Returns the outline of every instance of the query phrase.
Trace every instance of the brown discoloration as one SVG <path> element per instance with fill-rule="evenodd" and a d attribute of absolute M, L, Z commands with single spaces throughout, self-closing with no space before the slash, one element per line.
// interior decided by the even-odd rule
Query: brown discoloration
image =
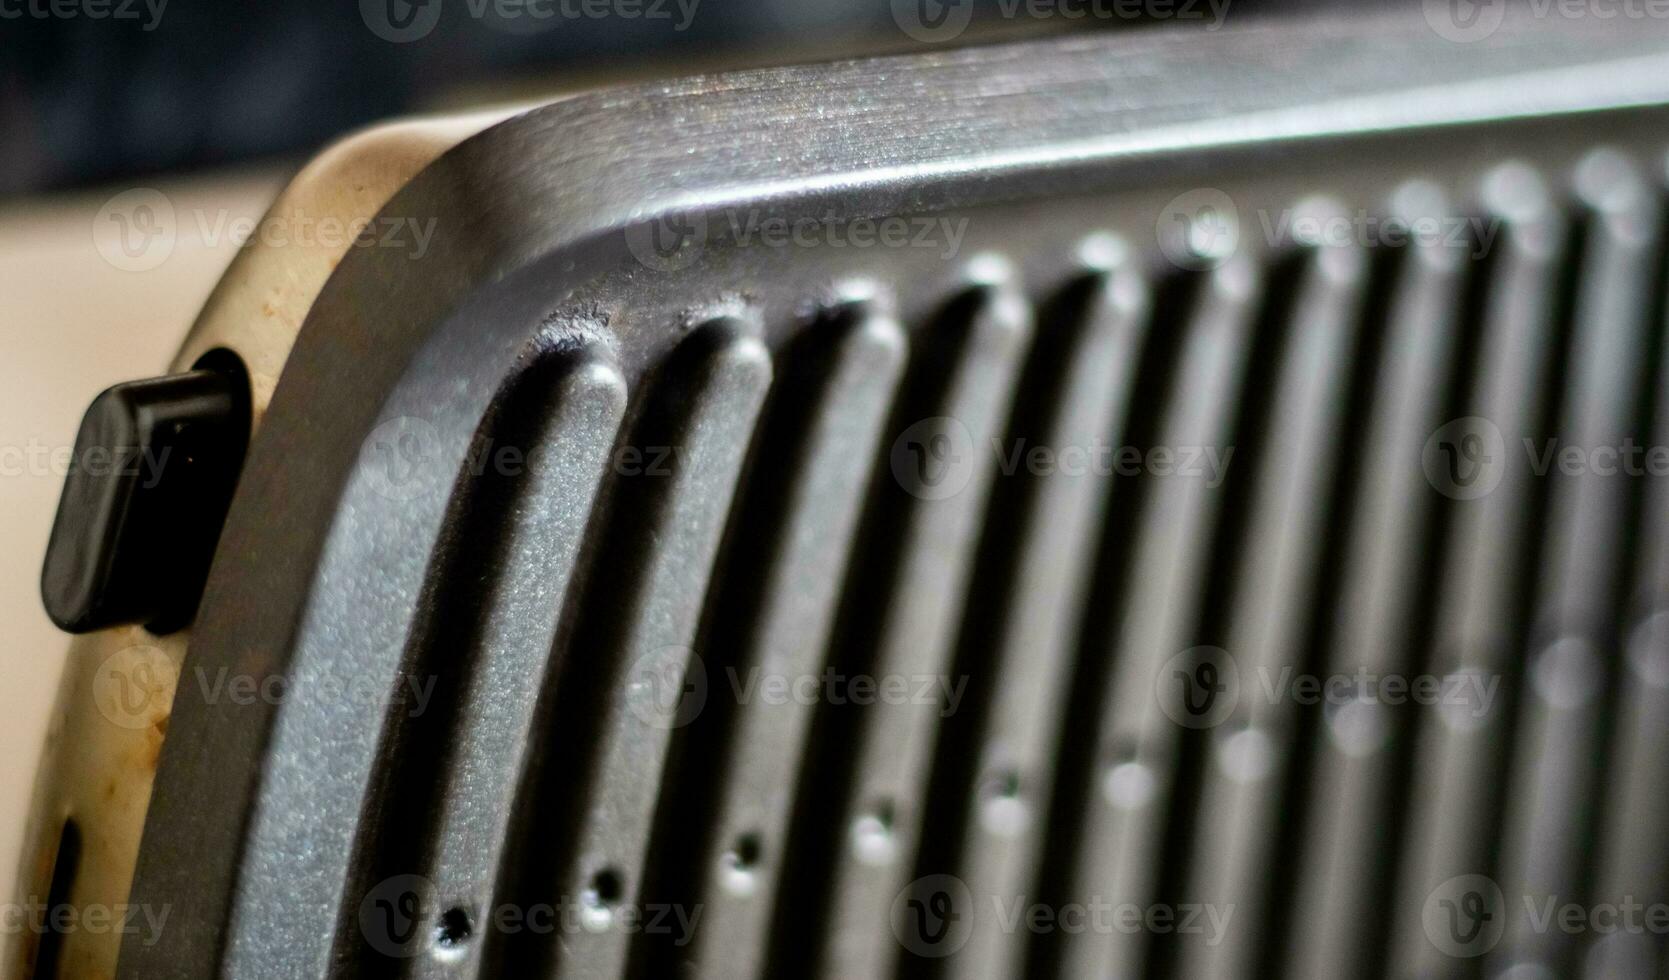
<path fill-rule="evenodd" d="M 18 937 L 20 971 L 19 976 L 24 977 L 33 977 L 38 953 L 39 937 L 26 930 Z"/>
<path fill-rule="evenodd" d="M 37 850 L 37 857 L 33 880 L 49 880 L 53 866 L 56 860 L 58 841 L 54 838 L 46 844 L 45 849 Z"/>
<path fill-rule="evenodd" d="M 168 730 L 177 672 L 184 659 L 188 632 L 159 638 L 138 627 L 123 627 L 75 638 L 71 647 L 36 782 L 18 891 L 23 900 L 48 894 L 64 819 L 73 817 L 82 834 L 82 854 L 69 902 L 113 907 L 127 902 L 153 781 Z M 210 350 L 226 347 L 240 354 L 249 372 L 255 421 L 266 409 L 294 339 L 312 301 L 346 249 L 313 245 L 276 246 L 257 243 L 242 250 L 207 301 L 172 367 L 184 371 Z M 398 188 L 442 152 L 508 113 L 490 113 L 391 126 L 350 138 L 320 154 L 280 196 L 268 215 L 332 216 L 346 223 L 372 217 Z M 133 646 L 160 649 L 175 670 L 166 683 L 158 685 L 155 715 L 136 728 L 119 724 L 98 709 L 95 686 L 102 663 Z M 115 973 L 120 934 L 79 931 L 64 937 L 59 968 L 63 977 L 108 978 Z M 23 929 L 11 937 L 0 965 L 0 976 L 31 977 L 38 952 L 38 937 Z M 246 671 L 258 677 L 273 670 L 272 652 L 250 650 Z"/>
<path fill-rule="evenodd" d="M 162 719 L 159 724 L 154 723 L 151 727 L 145 730 L 145 741 L 143 757 L 141 768 L 148 772 L 154 773 L 160 760 L 160 756 L 165 737 L 166 719 Z"/>

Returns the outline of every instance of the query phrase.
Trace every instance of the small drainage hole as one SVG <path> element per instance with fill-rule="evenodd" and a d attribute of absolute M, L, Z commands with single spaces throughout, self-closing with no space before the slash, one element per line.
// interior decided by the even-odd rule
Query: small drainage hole
<path fill-rule="evenodd" d="M 596 872 L 592 877 L 590 891 L 597 903 L 605 906 L 617 904 L 624 897 L 624 883 L 621 874 L 612 868 L 605 868 Z"/>
<path fill-rule="evenodd" d="M 471 936 L 472 928 L 469 916 L 462 908 L 452 908 L 442 914 L 435 931 L 436 945 L 442 949 L 454 949 L 465 943 Z"/>
<path fill-rule="evenodd" d="M 760 837 L 754 833 L 747 833 L 740 836 L 736 841 L 728 856 L 728 863 L 735 870 L 750 870 L 757 866 L 762 855 L 762 846 Z"/>

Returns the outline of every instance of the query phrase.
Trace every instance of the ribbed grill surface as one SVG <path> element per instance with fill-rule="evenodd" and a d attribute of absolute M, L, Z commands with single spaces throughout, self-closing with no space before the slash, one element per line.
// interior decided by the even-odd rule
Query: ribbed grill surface
<path fill-rule="evenodd" d="M 1665 954 L 1663 936 L 1539 926 L 1535 909 L 1669 902 L 1669 449 L 1669 356 L 1660 163 L 1601 149 L 1556 172 L 1511 163 L 1468 177 L 1476 194 L 1458 202 L 1415 180 L 1391 197 L 1391 225 L 1465 230 L 1397 245 L 1308 237 L 1302 232 L 1188 272 L 1136 247 L 1153 229 L 1090 235 L 1047 289 L 1022 282 L 1020 256 L 982 256 L 922 322 L 908 322 L 883 286 L 856 298 L 811 303 L 792 325 L 727 315 L 704 320 L 630 392 L 607 344 L 562 343 L 530 350 L 482 430 L 483 441 L 538 449 L 525 471 L 461 477 L 451 542 L 431 571 L 431 588 L 454 594 L 425 632 L 425 660 L 443 679 L 435 708 L 392 735 L 401 757 L 435 761 L 390 775 L 364 893 L 410 876 L 435 930 L 352 956 L 414 975 L 704 976 L 1494 976 L 1522 964 L 1559 976 L 1650 977 Z M 597 500 L 581 536 L 542 523 L 541 492 L 570 493 L 584 473 Z M 509 928 L 489 920 L 505 907 L 553 909 L 555 929 Z M 1344 206 L 1309 200 L 1294 212 L 1325 218 Z M 491 576 L 514 576 L 538 589 L 496 590 Z"/>

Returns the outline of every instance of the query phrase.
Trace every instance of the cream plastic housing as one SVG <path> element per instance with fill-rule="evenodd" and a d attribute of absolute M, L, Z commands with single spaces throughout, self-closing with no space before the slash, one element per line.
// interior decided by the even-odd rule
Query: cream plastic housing
<path fill-rule="evenodd" d="M 159 637 L 140 627 L 119 627 L 77 637 L 72 643 L 41 757 L 22 854 L 17 901 L 25 910 L 45 906 L 58 876 L 68 889 L 52 898 L 80 909 L 106 909 L 118 924 L 124 919 L 153 780 L 191 632 L 186 630 Z M 253 424 L 258 427 L 307 311 L 355 238 L 347 235 L 251 238 L 211 294 L 171 365 L 171 371 L 186 371 L 208 352 L 226 348 L 241 357 L 250 378 Z M 370 220 L 400 187 L 441 154 L 468 137 L 516 113 L 513 109 L 388 123 L 347 137 L 325 150 L 300 171 L 270 208 L 263 221 L 287 228 L 333 221 L 350 230 Z M 114 977 L 122 937 L 119 928 L 93 928 L 89 926 L 54 935 L 58 976 L 83 978 Z M 26 927 L 13 933 L 3 958 L 5 977 L 34 977 L 44 935 Z M 130 920 L 136 928 L 162 927 L 167 910 L 137 910 Z M 58 869 L 66 827 L 73 826 L 79 854 L 65 856 L 73 865 Z"/>

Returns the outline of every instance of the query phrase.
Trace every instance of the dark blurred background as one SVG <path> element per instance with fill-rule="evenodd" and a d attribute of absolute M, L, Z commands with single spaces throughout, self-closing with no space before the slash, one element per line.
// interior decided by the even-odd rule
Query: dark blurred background
<path fill-rule="evenodd" d="M 900 17 L 936 21 L 971 16 L 972 28 L 956 35 L 957 44 L 1036 31 L 1139 28 L 1119 0 L 649 0 L 283 0 L 272 4 L 226 0 L 0 0 L 0 197 L 283 156 L 304 156 L 341 132 L 400 113 L 683 72 L 895 51 L 924 45 L 900 27 Z M 1185 21 L 1202 30 L 1311 0 L 1177 0 L 1174 14 L 1153 19 Z M 529 3 L 557 16 L 531 17 Z"/>

